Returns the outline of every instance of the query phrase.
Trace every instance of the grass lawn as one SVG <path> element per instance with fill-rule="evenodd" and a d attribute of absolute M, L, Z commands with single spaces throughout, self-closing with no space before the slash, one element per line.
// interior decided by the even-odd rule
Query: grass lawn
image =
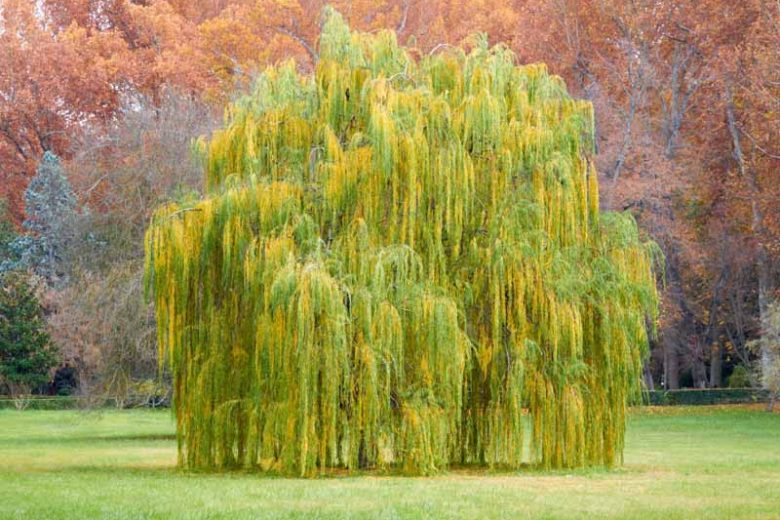
<path fill-rule="evenodd" d="M 753 407 L 679 407 L 635 410 L 630 417 L 624 467 L 610 471 L 600 469 L 570 472 L 465 473 L 455 472 L 432 478 L 364 476 L 307 480 L 275 478 L 245 473 L 202 474 L 177 470 L 174 428 L 169 411 L 30 411 L 0 410 L 0 519 L 137 518 L 351 518 L 381 519 L 400 518 L 558 518 L 705 519 L 709 518 L 780 519 L 780 414 L 771 415 Z"/>

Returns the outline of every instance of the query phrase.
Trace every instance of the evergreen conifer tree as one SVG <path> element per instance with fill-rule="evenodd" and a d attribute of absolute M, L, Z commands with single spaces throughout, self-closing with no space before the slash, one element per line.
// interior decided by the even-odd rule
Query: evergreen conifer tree
<path fill-rule="evenodd" d="M 0 199 L 0 266 L 6 263 L 10 263 L 14 262 L 15 256 L 12 246 L 17 236 L 15 228 L 8 213 L 6 200 Z"/>
<path fill-rule="evenodd" d="M 62 282 L 65 276 L 62 263 L 62 255 L 69 241 L 73 239 L 73 226 L 76 215 L 76 197 L 62 167 L 60 160 L 53 152 L 46 151 L 38 167 L 36 174 L 31 180 L 25 192 L 25 208 L 26 218 L 22 225 L 26 233 L 18 236 L 10 245 L 10 254 L 0 267 L 2 271 L 17 269 L 29 269 L 50 282 Z"/>
<path fill-rule="evenodd" d="M 43 310 L 32 287 L 28 283 L 24 276 L 19 273 L 6 273 L 0 276 L 0 388 L 12 394 L 29 393 L 49 380 L 49 371 L 56 362 L 56 354 L 50 343 L 43 318 Z"/>

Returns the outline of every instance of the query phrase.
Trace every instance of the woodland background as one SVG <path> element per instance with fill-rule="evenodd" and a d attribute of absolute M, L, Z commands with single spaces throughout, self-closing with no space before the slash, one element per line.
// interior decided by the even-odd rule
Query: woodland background
<path fill-rule="evenodd" d="M 293 57 L 303 73 L 312 71 L 316 63 L 320 13 L 326 2 L 286 0 L 1 0 L 0 17 L 0 270 L 23 266 L 43 306 L 43 319 L 56 352 L 52 383 L 42 391 L 76 391 L 83 395 L 124 396 L 157 376 L 157 354 L 153 313 L 143 300 L 143 234 L 153 209 L 162 201 L 195 197 L 201 189 L 201 166 L 191 143 L 220 125 L 225 104 L 250 87 L 255 76 L 269 64 Z M 780 283 L 780 0 L 519 0 L 515 1 L 459 0 L 333 1 L 329 2 L 359 30 L 395 29 L 401 42 L 425 54 L 444 45 L 461 43 L 478 31 L 512 49 L 521 63 L 542 61 L 565 80 L 572 95 L 593 101 L 595 112 L 602 209 L 633 212 L 642 230 L 659 244 L 666 257 L 665 272 L 658 274 L 663 293 L 662 315 L 644 378 L 650 388 L 745 386 L 759 384 L 752 369 L 760 355 L 753 346 L 767 324 Z"/>

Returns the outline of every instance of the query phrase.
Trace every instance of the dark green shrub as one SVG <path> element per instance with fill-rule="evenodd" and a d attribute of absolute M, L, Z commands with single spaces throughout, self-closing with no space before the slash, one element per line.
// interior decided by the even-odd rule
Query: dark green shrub
<path fill-rule="evenodd" d="M 736 365 L 732 373 L 728 378 L 727 384 L 728 388 L 747 388 L 751 386 L 750 379 L 750 375 L 747 368 L 742 365 Z"/>
<path fill-rule="evenodd" d="M 29 410 L 61 410 L 74 409 L 82 407 L 82 399 L 71 396 L 32 396 L 24 400 L 25 404 L 24 409 Z M 4 398 L 0 397 L 0 410 L 5 409 L 19 409 L 19 399 L 11 398 Z"/>
<path fill-rule="evenodd" d="M 645 404 L 660 406 L 671 405 L 707 405 L 730 404 L 747 404 L 759 402 L 765 402 L 768 398 L 768 392 L 760 389 L 746 388 L 718 388 L 716 389 L 685 389 L 662 391 L 651 391 L 646 394 Z"/>
<path fill-rule="evenodd" d="M 49 371 L 56 363 L 56 354 L 45 328 L 42 307 L 26 276 L 19 273 L 11 272 L 0 275 L 0 390 L 12 395 L 26 394 L 49 381 Z"/>

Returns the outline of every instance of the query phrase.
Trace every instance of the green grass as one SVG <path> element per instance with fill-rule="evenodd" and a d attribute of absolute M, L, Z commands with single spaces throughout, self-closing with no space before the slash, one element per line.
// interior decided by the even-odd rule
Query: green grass
<path fill-rule="evenodd" d="M 347 518 L 385 519 L 396 518 L 570 518 L 705 519 L 709 518 L 780 519 L 780 415 L 742 407 L 674 408 L 635 410 L 630 417 L 624 467 L 610 471 L 600 469 L 570 472 L 542 472 L 494 473 L 454 472 L 434 478 L 363 476 L 306 480 L 277 478 L 245 473 L 207 474 L 177 470 L 173 424 L 168 411 L 104 411 L 100 412 L 0 410 L 0 518 L 36 519 L 97 518 Z"/>

